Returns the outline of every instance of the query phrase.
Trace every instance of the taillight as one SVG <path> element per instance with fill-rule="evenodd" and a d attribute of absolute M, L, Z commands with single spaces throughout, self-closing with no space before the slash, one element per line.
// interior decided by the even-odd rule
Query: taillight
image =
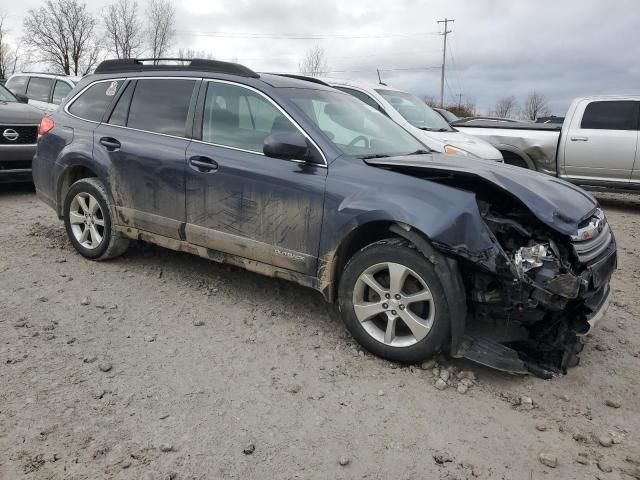
<path fill-rule="evenodd" d="M 38 133 L 41 136 L 46 134 L 54 128 L 55 124 L 52 118 L 46 116 L 42 118 L 42 119 L 39 126 Z"/>

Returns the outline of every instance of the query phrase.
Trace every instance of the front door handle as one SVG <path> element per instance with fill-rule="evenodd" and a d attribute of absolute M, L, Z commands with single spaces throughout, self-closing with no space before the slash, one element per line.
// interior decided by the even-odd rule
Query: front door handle
<path fill-rule="evenodd" d="M 117 140 L 111 137 L 104 137 L 99 140 L 99 143 L 105 147 L 108 151 L 114 151 L 118 150 L 121 146 L 121 143 Z"/>
<path fill-rule="evenodd" d="M 575 142 L 576 141 L 580 141 L 584 142 L 588 141 L 588 137 L 579 137 L 573 136 L 575 137 L 571 137 L 570 140 Z"/>
<path fill-rule="evenodd" d="M 194 169 L 199 172 L 204 173 L 209 173 L 217 171 L 218 165 L 216 161 L 208 157 L 200 156 L 193 156 L 189 158 L 189 165 Z"/>

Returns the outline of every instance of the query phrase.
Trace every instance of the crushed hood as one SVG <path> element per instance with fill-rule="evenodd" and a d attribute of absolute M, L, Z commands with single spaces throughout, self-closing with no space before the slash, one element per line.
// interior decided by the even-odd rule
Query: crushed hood
<path fill-rule="evenodd" d="M 489 182 L 519 200 L 543 223 L 560 233 L 572 236 L 578 229 L 578 225 L 592 214 L 597 206 L 595 199 L 581 188 L 560 179 L 525 169 L 495 162 L 433 153 L 435 154 L 391 157 L 365 160 L 368 165 L 387 167 L 408 167 L 437 172 L 448 172 L 477 177 Z"/>
<path fill-rule="evenodd" d="M 30 105 L 16 102 L 0 102 L 0 125 L 39 124 L 44 114 L 42 111 Z"/>

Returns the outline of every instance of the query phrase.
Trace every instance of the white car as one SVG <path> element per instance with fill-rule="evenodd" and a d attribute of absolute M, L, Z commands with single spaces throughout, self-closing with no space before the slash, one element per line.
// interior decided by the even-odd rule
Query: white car
<path fill-rule="evenodd" d="M 413 94 L 382 85 L 371 86 L 358 82 L 331 78 L 322 80 L 333 87 L 352 95 L 385 114 L 423 141 L 429 148 L 435 151 L 453 155 L 461 155 L 502 162 L 503 158 L 501 153 L 488 142 L 458 131 L 450 125 L 435 111 Z"/>
<path fill-rule="evenodd" d="M 45 73 L 22 72 L 10 76 L 5 85 L 13 94 L 25 96 L 29 99 L 28 103 L 41 110 L 46 113 L 51 112 L 56 110 L 58 106 L 74 87 L 81 77 L 51 74 Z"/>

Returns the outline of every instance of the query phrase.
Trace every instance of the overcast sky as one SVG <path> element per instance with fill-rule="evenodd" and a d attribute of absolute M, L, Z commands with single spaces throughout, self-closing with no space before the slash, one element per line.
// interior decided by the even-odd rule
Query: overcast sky
<path fill-rule="evenodd" d="M 316 45 L 324 47 L 332 76 L 377 82 L 376 69 L 380 68 L 385 83 L 423 96 L 439 97 L 442 50 L 442 26 L 435 22 L 446 17 L 456 19 L 448 38 L 446 102 L 456 102 L 460 93 L 464 101 L 472 101 L 485 113 L 504 95 L 513 95 L 521 101 L 532 88 L 546 94 L 552 113 L 563 116 L 572 98 L 580 95 L 604 93 L 640 93 L 640 5 L 638 0 L 466 0 L 313 0 L 176 0 L 177 17 L 175 46 L 208 51 L 221 60 L 235 59 L 258 71 L 297 72 L 299 63 L 306 50 Z M 13 40 L 19 41 L 22 20 L 29 9 L 43 5 L 43 0 L 0 0 L 0 9 L 7 14 Z M 92 0 L 88 5 L 97 15 L 107 2 L 103 0 Z M 137 0 L 143 12 L 147 0 Z"/>

